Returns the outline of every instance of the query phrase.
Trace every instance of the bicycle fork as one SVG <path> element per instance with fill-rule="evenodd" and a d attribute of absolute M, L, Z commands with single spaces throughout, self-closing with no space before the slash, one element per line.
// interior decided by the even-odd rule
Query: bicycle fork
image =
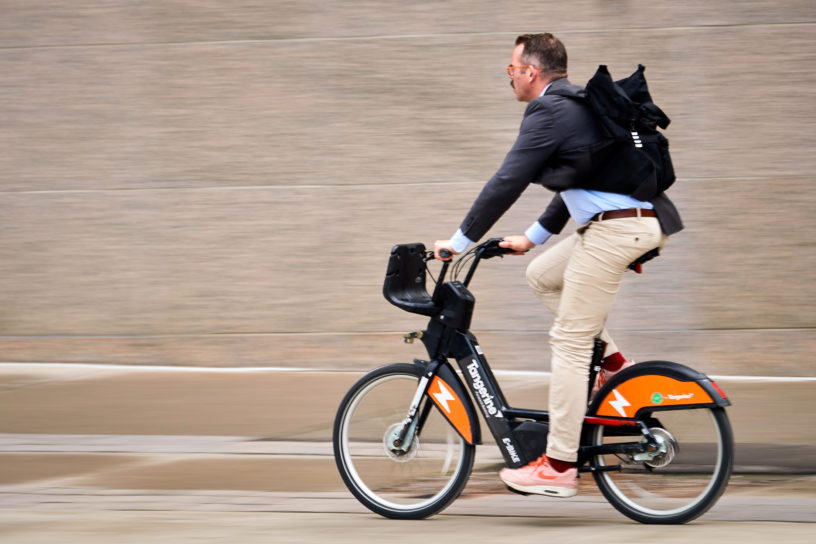
<path fill-rule="evenodd" d="M 405 418 L 389 437 L 387 445 L 392 452 L 398 455 L 409 452 L 413 444 L 415 437 L 419 435 L 432 407 L 431 400 L 426 400 L 420 411 L 420 406 L 427 395 L 432 380 L 440 364 L 439 361 L 431 361 L 426 369 L 425 374 L 421 377 Z"/>

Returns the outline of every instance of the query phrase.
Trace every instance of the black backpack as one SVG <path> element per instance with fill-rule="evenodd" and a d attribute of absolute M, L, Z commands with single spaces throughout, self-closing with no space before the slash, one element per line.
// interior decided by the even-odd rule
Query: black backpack
<path fill-rule="evenodd" d="M 605 65 L 600 65 L 594 76 L 588 81 L 584 95 L 563 94 L 572 98 L 585 101 L 597 116 L 604 134 L 609 142 L 603 148 L 603 158 L 595 163 L 602 163 L 603 177 L 607 180 L 621 180 L 618 186 L 631 188 L 631 196 L 640 200 L 649 200 L 668 189 L 676 179 L 669 151 L 669 142 L 657 129 L 665 129 L 671 121 L 660 108 L 653 103 L 643 72 L 646 68 L 641 64 L 634 73 L 625 79 L 614 81 Z"/>

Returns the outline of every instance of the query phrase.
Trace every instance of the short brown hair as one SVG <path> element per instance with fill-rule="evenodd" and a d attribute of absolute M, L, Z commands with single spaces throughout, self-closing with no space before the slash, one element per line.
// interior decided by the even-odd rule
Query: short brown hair
<path fill-rule="evenodd" d="M 525 63 L 535 64 L 545 72 L 550 73 L 567 75 L 567 53 L 564 44 L 550 33 L 543 33 L 541 34 L 526 34 L 518 36 L 515 43 L 517 46 L 524 43 L 522 58 Z"/>

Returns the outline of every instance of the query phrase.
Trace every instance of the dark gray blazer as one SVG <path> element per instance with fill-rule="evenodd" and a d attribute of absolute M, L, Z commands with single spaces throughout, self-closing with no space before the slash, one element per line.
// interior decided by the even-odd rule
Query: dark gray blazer
<path fill-rule="evenodd" d="M 547 94 L 531 101 L 526 108 L 517 139 L 499 169 L 485 185 L 460 226 L 463 234 L 472 241 L 478 241 L 514 203 L 530 183 L 539 183 L 557 192 L 538 222 L 551 233 L 559 234 L 569 219 L 569 213 L 558 192 L 572 187 L 617 192 L 614 187 L 605 185 L 601 176 L 594 178 L 591 185 L 579 184 L 578 176 L 564 175 L 566 170 L 590 161 L 590 151 L 598 148 L 604 140 L 594 115 L 586 105 L 579 101 L 564 96 L 548 94 L 550 90 L 556 90 L 580 93 L 582 88 L 571 84 L 565 77 L 553 82 Z M 651 200 L 664 233 L 670 235 L 680 231 L 683 227 L 679 214 L 664 192 Z"/>

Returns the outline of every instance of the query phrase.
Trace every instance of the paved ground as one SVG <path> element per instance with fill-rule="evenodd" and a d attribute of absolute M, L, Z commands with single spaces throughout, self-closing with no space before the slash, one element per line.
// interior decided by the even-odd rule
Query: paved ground
<path fill-rule="evenodd" d="M 496 480 L 497 452 L 493 445 L 480 447 L 475 472 L 463 496 L 441 515 L 419 523 L 391 522 L 365 511 L 344 489 L 334 466 L 329 445 L 330 425 L 338 399 L 358 374 L 341 372 L 203 371 L 0 364 L 0 530 L 4 542 L 141 542 L 161 536 L 168 541 L 247 542 L 346 542 L 375 541 L 412 542 L 424 537 L 475 537 L 480 541 L 510 537 L 522 543 L 564 537 L 573 542 L 591 541 L 602 531 L 609 542 L 654 539 L 662 542 L 715 541 L 766 542 L 783 529 L 787 543 L 810 541 L 816 509 L 816 477 L 813 468 L 813 428 L 798 430 L 779 425 L 763 434 L 793 443 L 789 436 L 800 434 L 800 440 L 773 467 L 764 457 L 774 446 L 756 439 L 745 419 L 762 424 L 749 399 L 760 397 L 766 419 L 800 407 L 811 384 L 785 384 L 791 394 L 781 398 L 773 384 L 719 380 L 736 404 L 730 413 L 740 442 L 738 464 L 744 473 L 734 477 L 724 497 L 707 515 L 689 526 L 671 529 L 640 526 L 621 516 L 605 502 L 589 479 L 584 479 L 578 498 L 563 501 L 520 497 L 505 492 Z M 534 405 L 546 388 L 546 375 L 502 376 L 508 397 L 523 405 Z"/>

